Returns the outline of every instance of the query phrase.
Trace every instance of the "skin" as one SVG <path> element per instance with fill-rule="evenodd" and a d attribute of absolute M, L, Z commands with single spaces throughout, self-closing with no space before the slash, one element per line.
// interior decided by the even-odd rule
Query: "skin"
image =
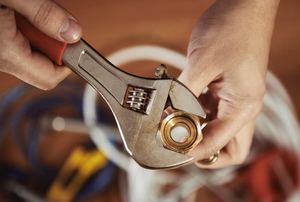
<path fill-rule="evenodd" d="M 202 103 L 205 108 L 209 118 L 208 123 L 203 132 L 204 140 L 188 154 L 194 156 L 196 160 L 204 159 L 220 151 L 218 162 L 208 166 L 195 161 L 198 167 L 213 169 L 242 163 L 247 156 L 252 140 L 256 116 L 260 112 L 265 91 L 265 82 L 272 32 L 279 0 L 217 0 L 203 15 L 196 24 L 192 33 L 188 51 L 188 66 L 178 79 L 191 89 L 195 95 L 200 96 Z M 0 56 L 0 71 L 11 74 L 32 85 L 45 90 L 52 89 L 71 72 L 68 68 L 54 65 L 48 58 L 37 52 L 32 51 L 27 40 L 18 30 L 15 23 L 14 11 L 19 12 L 41 31 L 53 38 L 69 43 L 74 43 L 81 38 L 81 28 L 74 17 L 62 8 L 50 0 L 27 0 L 25 4 L 23 0 L 0 0 Z"/>
<path fill-rule="evenodd" d="M 209 168 L 214 169 L 239 164 L 245 161 L 251 145 L 255 124 L 255 119 L 261 109 L 266 86 L 265 86 L 270 44 L 275 18 L 279 0 L 219 0 L 214 3 L 203 15 L 196 24 L 192 33 L 188 51 L 188 57 L 189 65 L 182 73 L 178 79 L 184 83 L 197 95 L 201 95 L 202 103 L 206 109 L 209 119 L 208 123 L 203 132 L 204 136 L 203 141 L 190 153 L 196 160 L 207 158 L 220 151 L 219 158 L 217 162 L 209 166 L 196 162 L 196 165 L 201 168 Z"/>
<path fill-rule="evenodd" d="M 28 41 L 16 27 L 14 12 L 15 10 L 27 18 L 32 24 L 51 37 L 64 42 L 73 43 L 79 40 L 81 36 L 81 28 L 73 17 L 65 10 L 53 2 L 46 0 L 26 0 L 26 4 L 23 0 L 0 0 L 0 5 L 2 5 L 0 9 L 0 71 L 11 74 L 28 83 L 44 90 L 48 90 L 53 88 L 71 72 L 69 68 L 65 67 L 57 66 L 45 56 L 37 52 L 32 51 L 28 42 Z"/>

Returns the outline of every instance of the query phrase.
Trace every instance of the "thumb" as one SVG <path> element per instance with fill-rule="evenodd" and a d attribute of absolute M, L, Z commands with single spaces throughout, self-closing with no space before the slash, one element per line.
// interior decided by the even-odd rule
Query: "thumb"
<path fill-rule="evenodd" d="M 27 0 L 26 2 L 23 0 L 8 0 L 4 2 L 7 6 L 15 10 L 24 16 L 35 26 L 40 30 L 49 36 L 60 41 L 69 43 L 73 43 L 79 40 L 81 36 L 82 31 L 80 26 L 77 22 L 74 17 L 73 17 L 64 9 L 52 1 L 50 0 Z"/>
<path fill-rule="evenodd" d="M 197 97 L 206 89 L 207 89 L 208 85 L 214 81 L 219 77 L 220 73 L 220 69 L 216 66 L 213 64 L 209 64 L 206 61 L 205 55 L 201 49 L 196 49 L 192 54 L 188 56 L 187 61 L 188 59 L 188 64 L 187 66 L 182 72 L 178 78 L 178 80 L 187 86 Z"/>

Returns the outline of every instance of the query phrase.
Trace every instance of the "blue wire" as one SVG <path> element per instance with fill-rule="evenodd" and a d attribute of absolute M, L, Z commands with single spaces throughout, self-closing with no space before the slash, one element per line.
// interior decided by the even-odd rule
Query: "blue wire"
<path fill-rule="evenodd" d="M 28 138 L 27 136 L 28 142 L 28 146 L 26 146 L 25 140 L 22 140 L 21 125 L 21 120 L 29 113 L 27 112 L 31 112 L 33 113 L 29 116 L 35 117 L 36 115 L 36 109 L 32 111 L 32 107 L 36 107 L 37 100 L 36 102 L 32 102 L 28 103 L 21 108 L 12 118 L 12 123 L 11 121 L 14 136 L 17 144 L 21 150 L 27 157 L 33 168 L 36 172 L 38 174 L 43 176 L 44 177 L 48 178 L 49 174 L 48 170 L 41 169 L 40 165 L 36 163 L 34 156 L 33 158 L 31 152 L 32 148 L 33 147 L 29 145 L 34 145 L 38 144 L 36 139 L 38 138 L 38 134 L 39 134 L 37 130 L 33 131 L 33 127 L 29 125 L 28 130 L 30 131 L 29 136 Z M 44 104 L 49 106 L 47 107 L 52 107 L 47 104 L 46 103 Z"/>
<path fill-rule="evenodd" d="M 76 196 L 77 200 L 80 200 L 98 192 L 103 191 L 109 184 L 112 180 L 115 174 L 116 168 L 116 167 L 112 162 L 108 162 L 105 166 L 105 167 L 101 169 L 97 175 L 93 178 L 92 177 L 91 181 L 86 184 Z"/>
<path fill-rule="evenodd" d="M 34 165 L 37 165 L 35 158 L 30 155 L 33 147 L 29 147 L 32 149 L 27 152 L 26 146 L 21 139 L 20 123 L 23 117 L 24 117 L 28 114 L 30 117 L 30 111 L 32 117 L 37 117 L 43 113 L 39 111 L 48 110 L 52 108 L 59 106 L 63 103 L 69 104 L 76 105 L 77 111 L 82 112 L 82 104 L 81 99 L 71 99 L 75 96 L 71 94 L 78 94 L 78 85 L 74 86 L 72 82 L 65 82 L 57 89 L 65 89 L 66 87 L 71 88 L 72 91 L 68 91 L 64 92 L 65 100 L 62 96 L 58 97 L 56 95 L 55 101 L 53 96 L 49 98 L 42 98 L 31 101 L 25 104 L 22 108 L 18 110 L 12 118 L 11 124 L 13 129 L 14 135 L 16 138 L 17 144 L 24 153 L 28 153 L 28 157 L 33 157 L 27 159 L 30 159 Z M 24 87 L 26 88 L 30 87 L 22 85 L 17 87 L 5 98 L 3 103 L 7 103 L 6 105 L 10 103 L 14 100 L 22 96 L 25 92 Z M 35 141 L 29 141 L 29 143 L 35 143 Z M 66 92 L 71 95 L 66 96 Z M 31 135 L 31 132 L 27 133 Z M 82 113 L 80 115 L 82 118 Z M 1 105 L 4 106 L 4 104 Z"/>
<path fill-rule="evenodd" d="M 55 176 L 56 171 L 55 170 L 55 169 L 50 168 L 47 166 L 45 166 L 39 162 L 38 157 L 38 153 L 37 153 L 39 141 L 40 135 L 39 137 L 40 131 L 38 127 L 34 127 L 33 121 L 31 121 L 31 122 L 28 126 L 28 133 L 30 136 L 30 142 L 29 142 L 27 150 L 28 160 L 33 168 L 37 174 L 42 176 L 48 181 L 52 180 Z"/>
<path fill-rule="evenodd" d="M 10 106 L 14 104 L 14 101 L 21 99 L 21 98 L 24 94 L 30 90 L 36 90 L 36 89 L 26 84 L 22 84 L 15 87 L 11 90 L 5 93 L 1 96 L 0 105 L 0 122 L 1 124 L 1 119 L 3 120 L 8 119 L 9 121 L 8 117 L 4 117 L 4 116 L 6 112 L 10 107 Z M 74 92 L 78 94 L 79 85 L 73 82 L 68 81 L 64 81 L 61 85 L 56 88 L 60 91 L 57 92 L 62 91 L 61 89 L 65 89 L 69 90 L 67 92 Z M 4 127 L 0 131 L 0 138 L 2 138 L 3 138 L 6 133 L 5 133 L 8 129 L 7 124 L 6 126 L 3 122 L 0 126 Z M 26 150 L 25 143 L 23 147 L 22 141 L 17 139 L 17 143 L 20 148 L 23 152 L 27 152 L 24 150 Z M 38 161 L 33 161 L 34 158 L 30 158 L 36 165 Z M 14 129 L 19 128 L 17 127 L 13 127 Z M 32 129 L 31 125 L 28 127 Z M 33 132 L 37 133 L 39 132 L 31 131 Z M 32 155 L 32 152 L 28 152 L 29 154 L 31 153 Z M 48 174 L 47 176 L 49 176 L 49 171 Z M 10 121 L 7 122 L 10 123 Z M 34 140 L 33 143 L 35 142 Z"/>
<path fill-rule="evenodd" d="M 21 134 L 21 120 L 28 115 L 36 121 L 43 113 L 43 111 L 47 111 L 52 109 L 63 105 L 65 100 L 60 98 L 61 97 L 53 96 L 51 97 L 45 97 L 38 100 L 34 100 L 29 102 L 25 105 L 16 113 L 12 119 L 12 123 L 13 133 L 17 141 L 18 145 L 24 153 L 28 155 L 28 159 L 33 166 L 33 168 L 40 168 L 36 155 L 37 151 L 38 143 L 37 137 L 38 138 L 39 131 L 31 131 L 34 130 L 30 127 L 28 127 L 29 140 L 28 147 L 21 139 L 22 135 Z M 72 97 L 72 99 L 66 103 L 77 106 L 79 102 L 81 107 L 81 100 L 76 98 Z M 47 169 L 44 173 L 48 173 Z"/>
<path fill-rule="evenodd" d="M 2 130 L 0 129 L 0 141 L 2 140 L 4 136 L 6 131 L 7 131 L 8 127 L 5 127 L 5 125 L 4 120 L 7 120 L 6 116 L 5 119 L 4 117 L 5 113 L 9 107 L 10 106 L 17 100 L 30 90 L 36 90 L 36 89 L 27 84 L 23 83 L 15 87 L 6 93 L 4 93 L 4 97 L 0 100 L 0 127 L 2 126 L 3 127 Z M 65 79 L 57 88 L 57 90 L 60 90 L 66 88 L 71 88 L 67 90 L 69 93 L 71 89 L 72 90 L 78 93 L 79 92 L 81 92 L 77 90 L 81 88 L 81 86 L 77 83 L 72 81 L 66 80 Z"/>
<path fill-rule="evenodd" d="M 29 144 L 28 145 L 28 157 L 30 162 L 34 165 L 39 165 L 38 160 L 37 153 L 38 155 L 39 134 L 40 132 L 40 130 L 38 130 L 38 127 L 33 127 L 33 123 L 31 126 L 31 127 L 28 127 L 28 134 L 30 135 L 29 138 L 31 140 Z M 76 106 L 74 107 L 78 107 L 75 105 L 79 105 L 76 103 L 82 101 L 76 98 L 74 99 L 73 97 L 73 101 L 77 101 L 71 104 Z M 63 103 L 56 103 L 50 108 L 54 108 L 62 104 Z M 30 128 L 31 128 L 31 131 L 29 131 Z"/>
<path fill-rule="evenodd" d="M 4 95 L 6 97 L 3 97 L 0 103 L 0 127 L 2 126 L 2 129 L 0 128 L 0 142 L 2 141 L 5 135 L 8 128 L 9 127 L 5 127 L 5 122 L 4 124 L 5 116 L 4 118 L 5 113 L 9 107 L 13 102 L 19 98 L 28 91 L 30 85 L 24 84 L 17 86 Z"/>
<path fill-rule="evenodd" d="M 29 161 L 33 166 L 36 170 L 41 171 L 49 177 L 52 178 L 51 173 L 47 168 L 39 163 L 37 153 L 38 155 L 38 151 L 39 137 L 40 131 L 38 127 L 34 127 L 35 123 L 38 118 L 42 113 L 54 108 L 62 106 L 64 104 L 70 104 L 76 107 L 80 106 L 78 111 L 82 113 L 82 100 L 75 96 L 70 95 L 66 95 L 65 91 L 61 97 L 55 96 L 46 98 L 42 98 L 38 100 L 34 100 L 27 103 L 20 109 L 17 112 L 12 118 L 12 125 L 15 137 L 18 145 L 24 153 L 26 153 Z M 107 186 L 113 177 L 115 172 L 116 167 L 113 163 L 109 162 L 86 186 L 82 190 L 78 195 L 78 199 L 84 198 L 92 194 L 102 190 Z M 22 96 L 29 89 L 29 85 L 22 85 L 18 86 L 10 92 L 6 96 L 0 103 L 0 116 L 5 113 L 6 108 L 15 100 Z M 27 132 L 29 141 L 27 148 L 25 142 L 21 140 L 21 130 L 20 132 L 21 124 L 21 120 L 27 115 L 33 118 L 28 124 Z M 74 88 L 74 84 L 66 82 L 63 87 L 71 87 L 71 89 L 78 93 L 78 88 Z M 61 98 L 64 96 L 65 99 Z"/>
<path fill-rule="evenodd" d="M 8 106 L 24 94 L 29 88 L 30 87 L 26 84 L 22 84 L 22 85 L 17 86 L 8 92 L 2 100 L 1 99 L 0 106 L 0 116 L 1 118 L 3 113 L 4 113 Z"/>

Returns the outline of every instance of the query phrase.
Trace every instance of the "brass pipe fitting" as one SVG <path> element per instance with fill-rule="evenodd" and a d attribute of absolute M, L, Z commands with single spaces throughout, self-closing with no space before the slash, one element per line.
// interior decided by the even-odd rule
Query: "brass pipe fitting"
<path fill-rule="evenodd" d="M 160 134 L 163 145 L 166 148 L 174 151 L 180 153 L 186 153 L 196 146 L 202 139 L 203 137 L 201 130 L 201 125 L 203 124 L 203 120 L 200 117 L 186 113 L 182 111 L 173 111 L 162 120 L 160 128 Z M 187 132 L 187 136 L 182 140 L 177 140 L 173 137 L 173 133 L 176 127 L 181 127 L 181 129 L 183 129 Z"/>

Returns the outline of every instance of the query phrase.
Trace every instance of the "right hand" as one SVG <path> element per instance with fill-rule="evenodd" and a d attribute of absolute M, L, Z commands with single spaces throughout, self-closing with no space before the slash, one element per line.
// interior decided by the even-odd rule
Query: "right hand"
<path fill-rule="evenodd" d="M 16 27 L 15 16 L 16 11 L 25 17 L 35 26 L 41 31 L 47 35 L 59 41 L 70 43 L 76 43 L 81 37 L 81 28 L 76 19 L 73 17 L 64 9 L 51 0 L 0 0 L 0 71 L 13 75 L 22 80 L 32 85 L 44 90 L 48 90 L 53 88 L 68 75 L 69 75 L 70 71 L 67 67 L 55 65 L 50 59 L 38 52 L 32 51 L 28 41 Z"/>
<path fill-rule="evenodd" d="M 200 161 L 196 162 L 196 165 L 201 168 L 212 169 L 222 168 L 228 166 L 241 164 L 245 161 L 249 152 L 253 137 L 256 122 L 256 118 L 262 107 L 266 88 L 265 83 L 271 39 L 277 9 L 280 0 L 221 0 L 215 2 L 202 16 L 197 23 L 192 33 L 188 51 L 188 65 L 178 79 L 183 83 L 197 96 L 201 95 L 201 102 L 207 113 L 207 124 L 203 130 L 203 139 L 189 154 L 197 160 L 205 159 L 215 154 L 219 153 L 218 161 L 212 164 L 207 164 Z"/>

